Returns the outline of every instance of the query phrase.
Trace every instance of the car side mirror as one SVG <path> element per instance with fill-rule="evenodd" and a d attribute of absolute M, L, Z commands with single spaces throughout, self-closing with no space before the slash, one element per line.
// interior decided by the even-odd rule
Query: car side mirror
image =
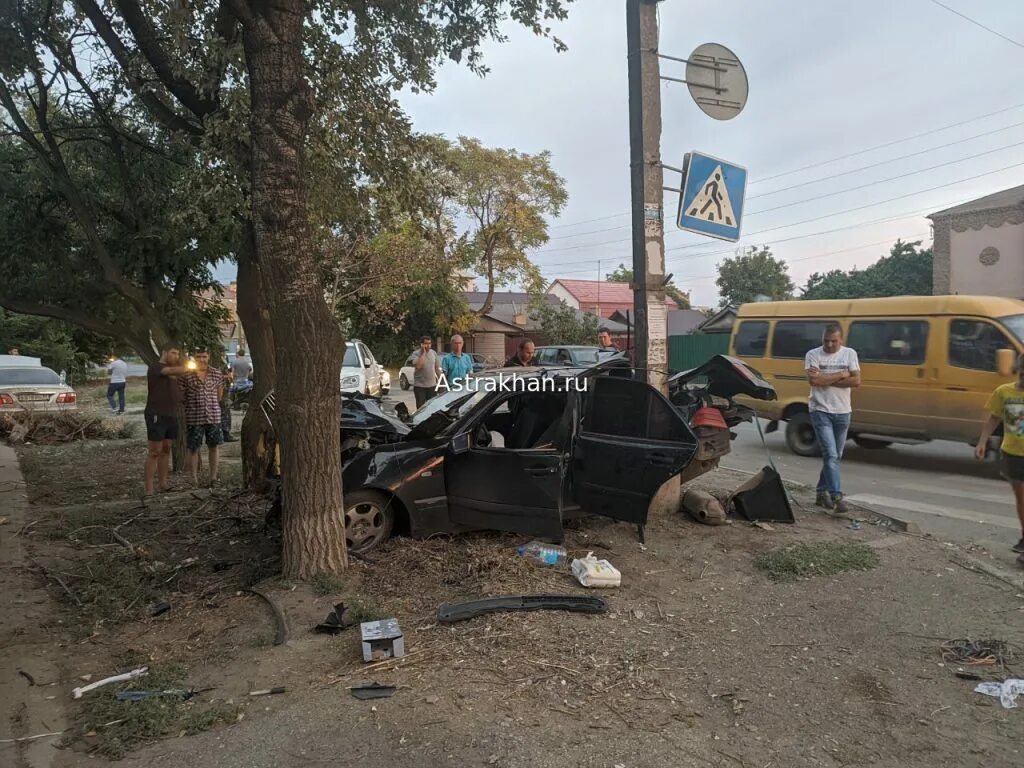
<path fill-rule="evenodd" d="M 996 351 L 996 364 L 997 370 L 1000 376 L 1008 378 L 1013 375 L 1017 355 L 1014 350 L 1005 348 Z"/>
<path fill-rule="evenodd" d="M 458 455 L 469 451 L 471 444 L 471 436 L 468 432 L 457 435 L 450 441 L 450 449 L 453 454 Z"/>
<path fill-rule="evenodd" d="M 364 367 L 367 368 L 371 367 L 373 361 L 369 359 L 365 359 L 367 360 L 364 360 Z"/>

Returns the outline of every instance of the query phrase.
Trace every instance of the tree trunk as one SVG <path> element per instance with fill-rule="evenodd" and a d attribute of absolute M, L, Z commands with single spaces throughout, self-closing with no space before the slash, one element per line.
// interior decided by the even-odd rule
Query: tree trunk
<path fill-rule="evenodd" d="M 250 15 L 243 24 L 243 43 L 250 82 L 252 151 L 251 190 L 257 261 L 272 289 L 267 294 L 271 324 L 276 344 L 275 430 L 281 447 L 283 518 L 282 572 L 285 577 L 307 579 L 318 574 L 336 574 L 348 567 L 342 501 L 339 429 L 340 417 L 339 376 L 342 354 L 339 331 L 328 309 L 309 230 L 304 158 L 308 121 L 316 104 L 305 75 L 303 28 L 307 6 L 303 0 L 262 0 L 248 4 Z"/>
<path fill-rule="evenodd" d="M 243 420 L 241 431 L 241 446 L 243 470 L 243 487 L 257 491 L 262 490 L 274 462 L 276 441 L 272 427 L 259 407 L 260 402 L 276 386 L 276 366 L 273 334 L 264 297 L 270 294 L 271 288 L 263 278 L 263 272 L 255 258 L 254 234 L 248 224 L 245 240 L 238 252 L 237 297 L 237 312 L 243 327 L 255 373 L 254 386 L 249 398 L 249 407 Z"/>

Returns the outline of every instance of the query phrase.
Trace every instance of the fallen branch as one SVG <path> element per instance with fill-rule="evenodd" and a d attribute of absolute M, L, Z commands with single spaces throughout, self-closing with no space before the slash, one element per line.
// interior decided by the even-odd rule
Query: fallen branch
<path fill-rule="evenodd" d="M 51 732 L 16 738 L 0 739 L 0 743 L 18 743 L 49 737 L 62 735 L 65 731 L 59 732 Z"/>

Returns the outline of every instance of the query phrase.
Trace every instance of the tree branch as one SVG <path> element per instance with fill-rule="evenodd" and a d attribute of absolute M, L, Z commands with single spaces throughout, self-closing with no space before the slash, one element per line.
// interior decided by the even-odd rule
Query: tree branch
<path fill-rule="evenodd" d="M 204 97 L 190 81 L 176 73 L 172 60 L 168 53 L 159 43 L 159 37 L 148 15 L 142 8 L 138 0 L 114 0 L 128 27 L 130 28 L 140 50 L 162 83 L 177 100 L 181 104 L 200 120 L 220 108 L 217 101 Z"/>
<path fill-rule="evenodd" d="M 29 315 L 49 317 L 67 322 L 105 336 L 126 339 L 131 337 L 125 326 L 106 322 L 87 312 L 59 306 L 35 302 L 0 294 L 0 306 L 9 311 Z"/>
<path fill-rule="evenodd" d="M 132 55 L 121 39 L 109 20 L 94 0 L 74 0 L 75 4 L 86 14 L 97 33 L 106 45 L 124 73 L 132 90 L 158 121 L 171 130 L 185 133 L 195 137 L 202 136 L 204 132 L 203 128 L 179 115 L 155 93 L 151 90 L 132 64 Z"/>

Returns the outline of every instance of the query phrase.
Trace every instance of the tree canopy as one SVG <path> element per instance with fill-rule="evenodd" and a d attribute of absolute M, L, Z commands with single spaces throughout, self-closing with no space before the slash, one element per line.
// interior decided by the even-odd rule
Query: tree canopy
<path fill-rule="evenodd" d="M 547 344 L 581 345 L 591 345 L 596 344 L 599 327 L 599 319 L 594 314 L 578 312 L 563 301 L 556 308 L 545 303 L 535 302 L 530 309 L 530 313 L 540 324 Z"/>
<path fill-rule="evenodd" d="M 864 269 L 838 270 L 812 274 L 802 289 L 800 298 L 809 300 L 816 299 L 865 298 L 908 295 L 931 295 L 933 290 L 932 277 L 932 252 L 930 248 L 921 248 L 921 241 L 907 242 L 898 239 L 891 248 L 889 254 Z"/>
<path fill-rule="evenodd" d="M 690 309 L 691 305 L 688 296 L 681 291 L 673 282 L 669 282 L 665 287 L 666 294 L 675 301 L 680 309 Z M 618 282 L 633 283 L 633 270 L 620 263 L 616 269 L 606 275 L 607 282 Z"/>
<path fill-rule="evenodd" d="M 724 259 L 718 266 L 718 277 L 716 281 L 721 299 L 721 305 L 750 303 L 762 296 L 772 300 L 783 300 L 791 298 L 794 287 L 789 275 L 786 263 L 772 256 L 769 245 L 758 247 L 752 246 L 732 257 Z"/>

